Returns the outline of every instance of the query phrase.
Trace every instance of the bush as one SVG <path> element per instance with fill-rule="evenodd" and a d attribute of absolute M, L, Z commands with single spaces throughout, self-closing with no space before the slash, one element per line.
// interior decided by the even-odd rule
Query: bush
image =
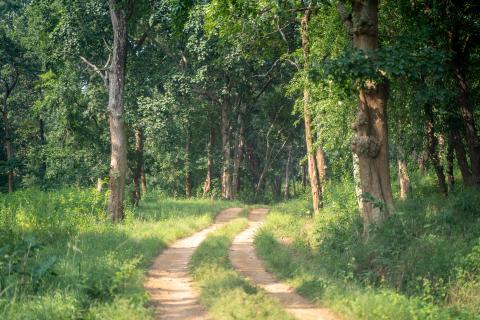
<path fill-rule="evenodd" d="M 350 318 L 359 319 L 387 318 L 410 319 L 416 317 L 420 319 L 470 319 L 480 312 L 480 200 L 479 190 L 459 187 L 446 198 L 438 194 L 428 181 L 414 181 L 415 193 L 410 199 L 395 203 L 396 211 L 380 225 L 372 227 L 368 240 L 362 237 L 363 227 L 351 187 L 344 185 L 346 181 L 328 183 L 325 195 L 325 207 L 317 217 L 311 218 L 304 213 L 304 201 L 295 200 L 275 207 L 267 218 L 265 226 L 256 241 L 259 252 L 272 270 L 292 283 L 299 291 L 314 299 L 322 298 L 346 315 L 351 314 Z M 344 306 L 354 296 L 357 303 Z M 386 301 L 398 301 L 385 307 Z"/>

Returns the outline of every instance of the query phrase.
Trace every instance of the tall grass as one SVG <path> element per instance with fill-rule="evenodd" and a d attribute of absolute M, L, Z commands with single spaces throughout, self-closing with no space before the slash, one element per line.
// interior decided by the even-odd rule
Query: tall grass
<path fill-rule="evenodd" d="M 347 319 L 479 319 L 480 310 L 480 195 L 478 190 L 459 187 L 447 198 L 440 196 L 429 178 L 414 180 L 414 193 L 409 200 L 396 202 L 396 212 L 383 224 L 373 229 L 369 240 L 363 239 L 360 215 L 356 207 L 353 191 L 342 183 L 327 186 L 326 208 L 318 217 L 310 218 L 305 209 L 309 204 L 304 201 L 293 201 L 277 205 L 268 217 L 265 226 L 256 239 L 257 250 L 265 260 L 269 268 L 297 288 L 299 292 L 311 298 L 325 303 Z"/>
<path fill-rule="evenodd" d="M 155 193 L 148 194 L 138 209 L 128 208 L 125 222 L 113 225 L 105 215 L 106 195 L 89 189 L 65 189 L 46 192 L 31 189 L 0 196 L 0 319 L 151 319 L 151 312 L 146 307 L 147 297 L 143 287 L 144 273 L 155 256 L 170 243 L 210 224 L 218 211 L 233 204 L 206 200 L 177 200 L 161 197 Z"/>

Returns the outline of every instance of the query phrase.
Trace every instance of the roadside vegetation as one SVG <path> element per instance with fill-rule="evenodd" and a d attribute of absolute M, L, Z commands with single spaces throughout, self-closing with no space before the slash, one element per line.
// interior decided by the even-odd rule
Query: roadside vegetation
<path fill-rule="evenodd" d="M 311 218 L 309 200 L 294 200 L 274 206 L 256 240 L 257 251 L 265 262 L 268 269 L 295 287 L 299 293 L 331 308 L 345 319 L 479 319 L 480 309 L 480 218 L 480 199 L 476 190 L 458 187 L 447 199 L 433 191 L 433 177 L 415 178 L 415 189 L 411 199 L 395 202 L 396 211 L 378 228 L 373 227 L 369 239 L 364 239 L 361 219 L 353 192 L 347 183 L 331 183 L 326 186 L 326 207 L 319 216 Z"/>
<path fill-rule="evenodd" d="M 148 298 L 143 287 L 143 277 L 153 258 L 163 249 L 175 240 L 188 235 L 210 224 L 218 211 L 233 204 L 221 201 L 172 199 L 164 197 L 157 192 L 150 192 L 138 208 L 128 207 L 125 221 L 120 224 L 113 224 L 106 214 L 106 194 L 92 189 L 67 188 L 49 192 L 32 189 L 18 191 L 12 194 L 0 196 L 0 319 L 14 320 L 19 319 L 151 319 L 151 314 L 146 305 Z"/>

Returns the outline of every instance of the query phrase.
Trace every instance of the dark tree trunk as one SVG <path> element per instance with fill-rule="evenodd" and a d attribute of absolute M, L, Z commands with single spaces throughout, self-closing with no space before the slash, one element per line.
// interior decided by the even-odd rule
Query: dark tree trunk
<path fill-rule="evenodd" d="M 368 235 L 369 224 L 381 222 L 393 207 L 393 199 L 390 180 L 390 172 L 388 155 L 389 151 L 387 117 L 387 103 L 389 91 L 387 80 L 382 81 L 366 81 L 359 93 L 360 98 L 356 122 L 352 125 L 356 133 L 356 137 L 352 144 L 353 151 L 359 156 L 360 176 L 362 193 L 385 204 L 384 208 L 375 207 L 371 201 L 363 202 L 364 233 Z M 357 49 L 367 52 L 378 48 L 378 0 L 354 0 L 353 5 L 353 46 Z"/>
<path fill-rule="evenodd" d="M 239 191 L 239 182 L 240 176 L 239 178 L 240 169 L 243 157 L 244 146 L 245 142 L 244 134 L 245 128 L 244 122 L 244 118 L 246 110 L 246 104 L 242 104 L 241 108 L 238 115 L 237 120 L 238 131 L 235 138 L 235 143 L 234 158 L 232 179 L 231 192 L 232 199 L 235 199 L 237 194 Z"/>
<path fill-rule="evenodd" d="M 302 171 L 302 184 L 303 188 L 306 188 L 307 184 L 308 176 L 308 171 L 307 164 L 305 163 L 303 163 L 301 167 Z"/>
<path fill-rule="evenodd" d="M 293 197 L 296 197 L 297 193 L 297 180 L 295 175 L 295 171 L 293 171 L 292 180 L 291 178 L 292 184 Z"/>
<path fill-rule="evenodd" d="M 304 117 L 305 137 L 307 150 L 308 170 L 311 189 L 312 194 L 313 208 L 315 215 L 323 206 L 323 201 L 321 184 L 313 142 L 312 123 L 310 107 L 310 90 L 307 83 L 304 88 L 303 105 Z M 309 45 L 308 28 L 311 15 L 311 5 L 306 10 L 301 20 L 301 28 L 302 48 L 304 59 L 304 66 L 305 78 L 308 74 L 309 64 Z"/>
<path fill-rule="evenodd" d="M 44 121 L 43 119 L 39 119 L 39 139 L 41 148 L 42 148 L 46 145 L 45 128 Z M 39 176 L 42 182 L 45 178 L 46 170 L 47 168 L 45 160 L 42 154 L 41 164 L 40 162 L 39 171 Z"/>
<path fill-rule="evenodd" d="M 281 183 L 282 179 L 281 176 L 274 175 L 271 180 L 272 196 L 274 201 L 279 201 L 281 197 Z"/>
<path fill-rule="evenodd" d="M 185 156 L 185 194 L 187 198 L 191 198 L 192 194 L 192 179 L 191 158 L 191 147 L 192 135 L 191 131 L 189 127 L 187 127 L 186 130 Z"/>
<path fill-rule="evenodd" d="M 467 186 L 472 184 L 472 179 L 470 170 L 466 155 L 465 148 L 463 142 L 462 136 L 456 129 L 452 128 L 451 130 L 450 137 L 451 141 L 449 142 L 452 144 L 460 171 L 463 179 L 463 184 Z"/>
<path fill-rule="evenodd" d="M 207 173 L 204 184 L 203 189 L 203 197 L 207 197 L 211 190 L 211 183 L 213 171 L 213 147 L 215 135 L 215 129 L 213 125 L 211 125 L 210 128 L 209 136 L 207 146 Z"/>
<path fill-rule="evenodd" d="M 444 196 L 448 196 L 448 191 L 442 166 L 439 158 L 437 149 L 438 141 L 435 135 L 434 123 L 434 119 L 433 112 L 431 104 L 424 104 L 424 111 L 426 119 L 426 129 L 428 149 L 429 157 L 432 162 L 438 180 L 440 191 Z"/>
<path fill-rule="evenodd" d="M 0 81 L 1 80 L 4 87 L 3 104 L 2 112 L 4 135 L 4 146 L 6 157 L 6 159 L 10 166 L 12 165 L 10 162 L 13 157 L 13 151 L 9 121 L 8 117 L 9 111 L 8 104 L 8 100 L 13 91 L 16 87 L 19 79 L 19 69 L 14 64 L 10 66 L 13 66 L 14 72 L 13 79 L 0 77 Z M 7 174 L 8 180 L 8 192 L 11 193 L 14 191 L 14 172 L 10 167 Z"/>
<path fill-rule="evenodd" d="M 447 149 L 446 159 L 447 161 L 447 171 L 446 169 L 447 174 L 447 178 L 448 190 L 451 192 L 455 183 L 454 174 L 454 151 L 453 140 L 450 134 L 448 138 Z"/>
<path fill-rule="evenodd" d="M 109 0 L 109 8 L 113 31 L 113 46 L 111 64 L 108 73 L 108 92 L 109 96 L 108 103 L 110 129 L 111 145 L 110 184 L 110 191 L 108 205 L 108 211 L 110 216 L 113 221 L 118 221 L 122 220 L 124 216 L 123 205 L 125 189 L 125 183 L 127 167 L 127 140 L 123 118 L 124 106 L 124 96 L 125 74 L 127 43 L 127 18 L 125 12 L 121 7 L 117 0 Z"/>
<path fill-rule="evenodd" d="M 458 91 L 457 102 L 459 110 L 465 129 L 465 135 L 467 143 L 471 169 L 471 178 L 470 183 L 476 185 L 480 185 L 480 143 L 478 138 L 476 125 L 469 94 L 468 84 L 465 75 L 464 64 L 467 57 L 463 54 L 462 49 L 456 47 L 455 45 L 459 41 L 454 41 L 454 47 L 453 49 L 456 53 L 453 63 L 453 69 Z"/>
<path fill-rule="evenodd" d="M 11 165 L 10 160 L 11 162 L 13 155 L 13 150 L 11 140 L 9 124 L 8 116 L 8 112 L 4 111 L 3 113 L 2 111 L 3 116 L 4 134 L 4 141 L 5 139 L 4 145 L 6 157 L 6 159 L 9 164 L 10 167 Z M 11 193 L 14 191 L 14 175 L 13 170 L 9 169 L 7 174 L 8 180 L 8 192 Z"/>
<path fill-rule="evenodd" d="M 285 182 L 284 195 L 284 199 L 289 199 L 290 197 L 290 166 L 292 155 L 292 148 L 293 147 L 289 146 L 288 151 L 288 156 L 285 165 Z"/>

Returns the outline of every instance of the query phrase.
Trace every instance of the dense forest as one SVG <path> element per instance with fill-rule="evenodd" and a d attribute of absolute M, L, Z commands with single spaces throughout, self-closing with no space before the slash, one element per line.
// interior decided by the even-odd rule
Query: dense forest
<path fill-rule="evenodd" d="M 215 230 L 185 258 L 202 306 L 215 319 L 307 319 L 289 311 L 285 301 L 269 296 L 267 289 L 238 270 L 234 260 L 235 235 L 252 227 L 259 208 L 270 209 L 251 243 L 266 269 L 309 301 L 329 311 L 324 319 L 480 319 L 480 5 L 477 1 L 431 0 L 6 0 L 0 1 L 0 248 L 0 319 L 191 319 L 154 310 L 155 297 L 143 279 L 155 256 L 178 240 L 210 226 L 221 209 L 243 207 Z"/>

